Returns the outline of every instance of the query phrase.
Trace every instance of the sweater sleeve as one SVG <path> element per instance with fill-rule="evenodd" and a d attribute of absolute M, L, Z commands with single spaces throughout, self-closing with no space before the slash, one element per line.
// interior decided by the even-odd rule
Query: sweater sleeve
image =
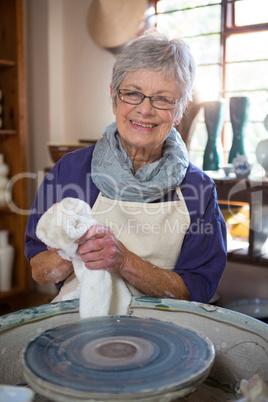
<path fill-rule="evenodd" d="M 218 205 L 215 184 L 209 179 L 205 179 L 206 185 L 202 182 L 202 174 L 194 188 L 197 195 L 196 200 L 189 194 L 189 185 L 184 192 L 184 195 L 191 219 L 191 224 L 185 236 L 180 255 L 174 269 L 183 279 L 190 292 L 191 300 L 199 302 L 208 303 L 215 293 L 219 284 L 226 265 L 227 255 L 226 226 L 225 222 Z"/>

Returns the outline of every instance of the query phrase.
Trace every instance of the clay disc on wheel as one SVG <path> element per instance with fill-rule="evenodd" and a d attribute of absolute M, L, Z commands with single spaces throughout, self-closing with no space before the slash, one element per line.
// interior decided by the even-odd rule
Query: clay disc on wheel
<path fill-rule="evenodd" d="M 213 344 L 206 336 L 189 329 L 171 323 L 153 319 L 146 319 L 130 316 L 112 316 L 86 319 L 52 328 L 39 335 L 28 344 L 23 353 L 23 370 L 26 381 L 38 393 L 56 401 L 114 401 L 157 400 L 166 395 L 166 401 L 185 395 L 195 389 L 207 376 L 214 361 L 215 353 Z"/>

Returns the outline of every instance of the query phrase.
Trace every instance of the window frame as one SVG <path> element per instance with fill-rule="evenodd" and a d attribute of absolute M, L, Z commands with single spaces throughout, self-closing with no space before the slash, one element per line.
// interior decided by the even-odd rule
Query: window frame
<path fill-rule="evenodd" d="M 221 0 L 221 20 L 220 43 L 221 50 L 220 57 L 220 66 L 222 69 L 222 78 L 221 87 L 224 95 L 226 92 L 226 65 L 231 63 L 226 61 L 226 43 L 229 36 L 237 34 L 248 33 L 264 31 L 268 30 L 268 23 L 239 26 L 235 26 L 235 3 L 242 0 Z M 157 3 L 159 0 L 156 0 Z"/>
<path fill-rule="evenodd" d="M 221 14 L 220 29 L 218 33 L 220 36 L 220 53 L 219 62 L 215 63 L 210 63 L 198 64 L 201 66 L 218 65 L 220 72 L 220 91 L 219 95 L 226 99 L 228 93 L 232 91 L 226 87 L 226 70 L 228 65 L 238 63 L 240 62 L 231 62 L 226 60 L 227 48 L 227 41 L 230 36 L 238 34 L 249 33 L 264 31 L 268 31 L 268 23 L 253 24 L 249 25 L 237 26 L 235 23 L 235 4 L 243 0 L 222 0 L 215 4 L 221 7 Z M 170 13 L 203 7 L 214 6 L 214 4 L 206 4 L 194 7 L 184 8 L 175 10 L 172 10 Z M 157 12 L 157 3 L 162 0 L 150 0 L 149 2 L 151 7 L 154 7 L 155 12 L 155 16 L 163 14 L 162 12 Z M 222 133 L 222 143 L 225 150 L 226 148 L 225 124 Z M 261 61 L 266 61 L 266 59 L 262 59 Z M 250 60 L 245 60 L 242 62 L 246 62 Z M 254 62 L 259 61 L 255 59 Z M 203 36 L 202 34 L 197 36 Z M 157 27 L 157 20 L 156 25 Z"/>

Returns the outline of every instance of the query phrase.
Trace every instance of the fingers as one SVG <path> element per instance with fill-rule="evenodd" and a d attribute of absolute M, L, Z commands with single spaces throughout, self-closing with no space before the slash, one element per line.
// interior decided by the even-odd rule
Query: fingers
<path fill-rule="evenodd" d="M 120 241 L 117 240 L 111 229 L 101 225 L 94 225 L 78 240 L 79 246 L 77 252 L 80 256 L 86 267 L 91 270 L 105 269 L 110 272 L 120 272 L 123 268 L 128 255 L 127 250 Z"/>
<path fill-rule="evenodd" d="M 112 233 L 111 229 L 108 228 L 101 225 L 94 225 L 77 241 L 79 244 L 77 251 L 78 254 L 82 255 L 90 253 L 95 253 L 106 248 L 108 244 L 112 241 L 111 238 Z"/>
<path fill-rule="evenodd" d="M 102 269 L 107 265 L 103 262 L 107 257 L 107 249 L 105 248 L 105 244 L 103 244 L 103 238 L 93 238 L 89 240 L 86 240 L 83 244 L 78 247 L 77 252 L 79 255 L 80 253 L 81 258 L 85 265 L 88 269 Z"/>
<path fill-rule="evenodd" d="M 88 240 L 90 240 L 96 238 L 100 238 L 104 237 L 107 233 L 111 231 L 110 229 L 102 225 L 94 225 L 90 227 L 82 237 L 75 241 L 80 245 L 84 243 Z"/>

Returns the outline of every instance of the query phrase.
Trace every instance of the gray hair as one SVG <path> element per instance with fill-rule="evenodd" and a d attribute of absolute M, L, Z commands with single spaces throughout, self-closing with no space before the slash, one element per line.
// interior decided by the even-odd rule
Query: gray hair
<path fill-rule="evenodd" d="M 188 46 L 183 40 L 178 38 L 170 39 L 163 33 L 153 30 L 149 30 L 144 35 L 130 43 L 119 55 L 113 66 L 112 81 L 111 85 L 113 92 L 112 100 L 114 105 L 117 106 L 117 92 L 122 82 L 128 73 L 143 69 L 147 69 L 155 71 L 162 71 L 167 79 L 174 79 L 180 91 L 181 97 L 176 113 L 176 119 L 180 119 L 186 106 L 188 101 L 192 101 L 192 91 L 195 75 L 195 62 Z"/>

